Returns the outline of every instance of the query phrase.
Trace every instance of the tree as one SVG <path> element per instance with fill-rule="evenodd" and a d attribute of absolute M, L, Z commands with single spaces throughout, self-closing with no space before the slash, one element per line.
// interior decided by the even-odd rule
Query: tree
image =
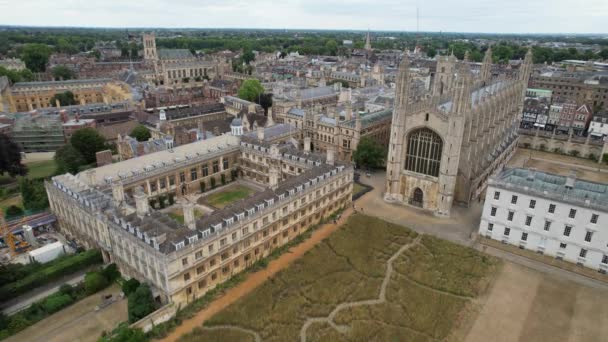
<path fill-rule="evenodd" d="M 427 57 L 432 58 L 436 57 L 437 51 L 435 48 L 431 47 L 427 49 Z"/>
<path fill-rule="evenodd" d="M 325 45 L 325 53 L 332 56 L 335 56 L 337 53 L 338 46 L 336 41 L 332 39 L 331 39 L 327 41 Z"/>
<path fill-rule="evenodd" d="M 128 296 L 128 310 L 129 322 L 133 323 L 137 321 L 146 316 L 155 310 L 154 300 L 152 294 L 151 290 L 147 284 L 141 284 L 135 291 Z"/>
<path fill-rule="evenodd" d="M 86 165 L 86 163 L 81 153 L 70 144 L 66 144 L 56 151 L 54 158 L 56 162 L 58 167 L 57 172 L 61 174 L 66 173 L 70 173 L 74 174 L 78 173 L 81 166 Z"/>
<path fill-rule="evenodd" d="M 34 72 L 42 72 L 46 71 L 46 66 L 48 62 L 49 57 L 52 51 L 47 45 L 41 44 L 26 44 L 22 50 L 21 54 L 21 58 L 25 63 L 28 69 Z"/>
<path fill-rule="evenodd" d="M 108 280 L 99 272 L 87 272 L 85 276 L 84 285 L 85 283 L 85 290 L 88 295 L 94 294 L 104 288 L 108 285 Z"/>
<path fill-rule="evenodd" d="M 121 274 L 118 269 L 117 264 L 113 263 L 105 267 L 101 272 L 102 276 L 108 280 L 110 282 L 112 282 L 119 278 L 120 278 Z"/>
<path fill-rule="evenodd" d="M 92 163 L 96 161 L 96 152 L 98 152 L 107 149 L 104 137 L 99 134 L 94 128 L 87 127 L 75 131 L 70 140 L 71 144 L 74 148 L 80 152 L 83 157 L 85 162 L 88 164 Z"/>
<path fill-rule="evenodd" d="M 130 294 L 135 292 L 140 285 L 140 283 L 137 279 L 133 278 L 131 278 L 123 283 L 122 288 L 123 293 L 128 297 Z"/>
<path fill-rule="evenodd" d="M 43 179 L 33 180 L 25 178 L 21 178 L 19 182 L 20 186 L 20 191 L 22 196 L 24 208 L 28 210 L 36 211 L 48 208 L 48 199 L 46 191 L 44 187 Z"/>
<path fill-rule="evenodd" d="M 264 109 L 265 113 L 268 113 L 268 109 L 272 106 L 273 101 L 272 100 L 272 96 L 274 96 L 270 93 L 263 93 L 258 97 L 259 103 L 262 107 Z"/>
<path fill-rule="evenodd" d="M 598 56 L 604 60 L 608 60 L 608 48 L 603 48 L 598 54 Z"/>
<path fill-rule="evenodd" d="M 14 83 L 26 81 L 32 81 L 34 78 L 32 72 L 28 69 L 24 69 L 19 71 L 11 70 L 5 68 L 0 66 L 0 76 L 5 76 L 9 79 L 11 83 Z"/>
<path fill-rule="evenodd" d="M 151 134 L 149 129 L 143 125 L 139 125 L 133 129 L 130 134 L 130 136 L 141 142 L 146 141 L 147 141 L 151 138 Z"/>
<path fill-rule="evenodd" d="M 247 49 L 247 50 L 243 52 L 242 59 L 242 60 L 245 64 L 249 64 L 251 61 L 255 60 L 255 55 L 251 49 Z"/>
<path fill-rule="evenodd" d="M 369 137 L 363 137 L 359 143 L 355 152 L 353 155 L 353 159 L 357 165 L 361 167 L 376 168 L 383 167 L 387 152 L 385 148 Z"/>
<path fill-rule="evenodd" d="M 259 96 L 264 93 L 264 89 L 259 80 L 255 79 L 249 79 L 245 80 L 239 89 L 238 93 L 238 97 L 244 100 L 250 101 L 251 102 L 258 101 Z"/>
<path fill-rule="evenodd" d="M 62 93 L 58 93 L 51 97 L 49 101 L 49 105 L 52 107 L 56 105 L 56 101 L 59 101 L 60 106 L 69 106 L 77 104 L 75 98 L 74 94 L 70 91 L 67 91 Z"/>
<path fill-rule="evenodd" d="M 8 217 L 13 217 L 20 216 L 23 214 L 23 210 L 21 207 L 14 205 L 10 205 L 5 211 L 5 217 L 10 218 Z"/>
<path fill-rule="evenodd" d="M 28 171 L 26 166 L 21 163 L 21 150 L 20 146 L 13 141 L 10 137 L 4 134 L 0 134 L 0 146 L 3 146 L 0 150 L 0 175 L 4 175 L 7 172 L 9 176 L 13 177 L 18 175 L 22 176 L 26 175 Z"/>
<path fill-rule="evenodd" d="M 102 342 L 146 342 L 149 340 L 141 329 L 131 328 L 127 322 L 123 322 L 109 334 L 100 338 L 99 341 Z"/>
<path fill-rule="evenodd" d="M 76 76 L 74 72 L 70 69 L 64 65 L 56 65 L 52 70 L 53 78 L 56 80 L 68 80 L 76 78 L 75 76 Z"/>

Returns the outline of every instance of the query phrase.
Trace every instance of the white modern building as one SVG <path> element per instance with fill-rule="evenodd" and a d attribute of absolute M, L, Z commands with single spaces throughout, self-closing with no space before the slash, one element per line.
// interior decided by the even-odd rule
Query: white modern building
<path fill-rule="evenodd" d="M 480 235 L 542 254 L 548 255 L 594 269 L 604 274 L 608 268 L 608 185 L 579 180 L 572 176 L 567 177 L 526 169 L 515 168 L 504 170 L 489 181 L 486 198 L 479 230 Z"/>
<path fill-rule="evenodd" d="M 592 137 L 596 138 L 600 138 L 608 136 L 608 112 L 601 112 L 594 115 L 591 122 L 588 130 Z"/>

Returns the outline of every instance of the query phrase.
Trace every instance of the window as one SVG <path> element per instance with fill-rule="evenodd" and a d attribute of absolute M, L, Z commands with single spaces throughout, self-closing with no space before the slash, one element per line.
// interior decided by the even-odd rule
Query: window
<path fill-rule="evenodd" d="M 548 212 L 550 213 L 554 213 L 556 208 L 556 205 L 554 204 L 550 204 L 549 207 Z"/>
<path fill-rule="evenodd" d="M 528 235 L 528 233 L 524 232 L 523 231 L 521 238 L 522 241 L 527 241 Z"/>
<path fill-rule="evenodd" d="M 592 236 L 593 236 L 593 232 L 591 231 L 587 231 L 585 237 L 584 241 L 585 240 L 587 242 L 591 242 Z"/>
<path fill-rule="evenodd" d="M 228 159 L 223 159 L 223 169 L 226 170 L 229 168 L 229 163 Z"/>
<path fill-rule="evenodd" d="M 197 273 L 197 275 L 199 275 L 204 272 L 204 266 L 201 266 L 197 267 L 196 271 Z"/>
<path fill-rule="evenodd" d="M 207 177 L 209 173 L 208 170 L 208 165 L 206 164 L 205 163 L 202 167 L 202 169 L 203 177 Z"/>
<path fill-rule="evenodd" d="M 601 262 L 603 264 L 608 264 L 608 255 L 603 255 Z"/>
<path fill-rule="evenodd" d="M 495 191 L 494 194 L 494 198 L 495 200 L 499 200 L 500 196 L 500 192 L 499 191 Z"/>
<path fill-rule="evenodd" d="M 536 205 L 536 200 L 532 200 L 534 199 L 530 200 L 529 208 L 534 209 Z"/>
<path fill-rule="evenodd" d="M 182 261 L 182 265 L 184 266 L 188 265 L 188 258 L 183 258 Z"/>
<path fill-rule="evenodd" d="M 185 273 L 184 276 L 184 281 L 186 281 L 190 280 L 190 275 L 189 273 Z"/>
<path fill-rule="evenodd" d="M 210 260 L 209 263 L 210 267 L 216 266 L 215 265 L 215 258 L 214 258 Z"/>
<path fill-rule="evenodd" d="M 514 213 L 513 211 L 509 211 L 508 214 L 507 220 L 509 221 L 513 221 Z"/>
<path fill-rule="evenodd" d="M 492 231 L 493 229 L 494 224 L 492 223 L 488 223 L 487 229 L 488 231 Z"/>
<path fill-rule="evenodd" d="M 512 195 L 511 202 L 511 204 L 517 204 L 518 196 L 516 195 Z"/>
<path fill-rule="evenodd" d="M 509 236 L 510 232 L 510 228 L 506 227 L 504 230 L 504 234 L 505 236 Z"/>
<path fill-rule="evenodd" d="M 197 168 L 192 168 L 191 171 L 191 181 L 193 181 L 197 179 L 198 177 L 197 172 Z"/>
<path fill-rule="evenodd" d="M 207 284 L 206 280 L 202 280 L 198 282 L 198 288 L 201 289 L 205 288 L 207 285 Z"/>
<path fill-rule="evenodd" d="M 579 255 L 581 258 L 585 258 L 587 254 L 587 250 L 585 249 L 581 249 L 579 253 Z"/>
<path fill-rule="evenodd" d="M 214 251 L 214 245 L 212 244 L 208 246 L 208 250 L 210 254 L 211 253 Z"/>
<path fill-rule="evenodd" d="M 195 259 L 198 259 L 202 258 L 202 251 L 199 251 L 195 253 Z"/>
<path fill-rule="evenodd" d="M 569 218 L 575 218 L 576 214 L 576 210 L 574 209 L 570 209 L 569 216 Z"/>
<path fill-rule="evenodd" d="M 560 249 L 564 249 L 568 246 L 567 245 L 566 243 L 560 243 Z"/>
<path fill-rule="evenodd" d="M 179 176 L 180 180 L 181 184 L 182 183 L 186 182 L 185 174 L 184 172 L 180 172 Z"/>
<path fill-rule="evenodd" d="M 598 221 L 599 215 L 597 214 L 592 214 L 590 222 L 594 224 L 596 224 Z"/>
<path fill-rule="evenodd" d="M 491 210 L 490 216 L 496 216 L 497 207 L 496 209 L 496 207 L 492 207 Z"/>
<path fill-rule="evenodd" d="M 407 146 L 407 151 L 405 163 L 405 168 L 406 170 L 437 177 L 439 176 L 439 172 L 442 152 L 443 143 L 439 135 L 427 128 L 422 128 L 416 130 L 409 134 Z"/>
<path fill-rule="evenodd" d="M 189 295 L 193 294 L 192 293 L 192 288 L 190 287 L 189 286 L 186 290 L 186 294 Z"/>
<path fill-rule="evenodd" d="M 572 228 L 571 226 L 566 225 L 564 231 L 563 235 L 566 236 L 570 236 L 570 235 Z"/>
<path fill-rule="evenodd" d="M 530 226 L 532 221 L 532 216 L 527 216 L 526 219 L 525 224 L 526 226 Z"/>
<path fill-rule="evenodd" d="M 551 221 L 545 221 L 544 228 L 545 231 L 549 231 L 552 223 Z"/>
<path fill-rule="evenodd" d="M 216 159 L 216 161 L 213 161 L 213 173 L 215 173 L 219 172 L 219 163 Z"/>

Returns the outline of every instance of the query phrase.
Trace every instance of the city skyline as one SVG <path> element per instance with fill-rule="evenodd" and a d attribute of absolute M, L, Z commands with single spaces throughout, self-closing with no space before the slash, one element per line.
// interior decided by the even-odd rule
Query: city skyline
<path fill-rule="evenodd" d="M 211 28 L 351 30 L 399 31 L 450 32 L 501 33 L 602 33 L 602 18 L 608 17 L 608 3 L 598 0 L 586 0 L 573 13 L 570 2 L 564 0 L 528 2 L 517 0 L 506 3 L 487 0 L 466 0 L 455 3 L 422 3 L 415 1 L 382 0 L 373 2 L 360 0 L 347 2 L 336 0 L 320 1 L 316 0 L 306 1 L 290 0 L 277 4 L 269 0 L 256 1 L 253 5 L 249 2 L 239 1 L 227 3 L 215 0 L 201 2 L 189 0 L 170 1 L 164 0 L 150 0 L 137 3 L 123 3 L 116 0 L 111 0 L 92 6 L 69 0 L 59 0 L 51 3 L 40 0 L 21 2 L 10 0 L 0 0 L 0 13 L 11 13 L 10 17 L 0 17 L 1 25 L 69 27 L 130 28 Z M 420 14 L 417 26 L 417 9 Z"/>

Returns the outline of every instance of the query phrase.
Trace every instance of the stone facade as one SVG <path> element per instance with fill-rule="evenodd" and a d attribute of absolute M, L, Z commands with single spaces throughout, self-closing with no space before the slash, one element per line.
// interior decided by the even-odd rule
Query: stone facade
<path fill-rule="evenodd" d="M 491 50 L 489 48 L 477 78 L 472 75 L 467 62 L 458 62 L 454 56 L 439 57 L 433 85 L 433 92 L 427 96 L 410 96 L 411 81 L 407 52 L 400 65 L 397 81 L 395 107 L 393 114 L 388 160 L 385 200 L 421 207 L 441 216 L 449 216 L 452 205 L 456 203 L 467 205 L 483 191 L 489 175 L 506 162 L 516 147 L 517 133 L 527 82 L 532 66 L 532 54 L 528 53 L 517 78 L 508 78 L 504 75 L 494 79 L 491 72 Z"/>

